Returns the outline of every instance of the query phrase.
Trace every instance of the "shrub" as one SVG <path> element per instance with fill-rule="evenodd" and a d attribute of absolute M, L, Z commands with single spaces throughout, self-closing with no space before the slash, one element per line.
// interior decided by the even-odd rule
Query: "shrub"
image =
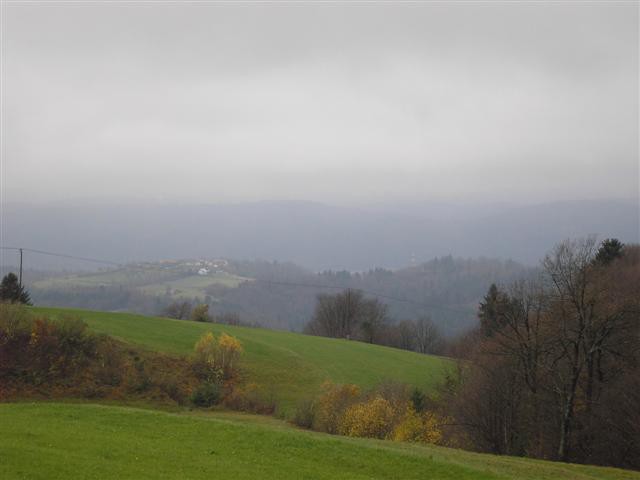
<path fill-rule="evenodd" d="M 194 405 L 201 407 L 209 407 L 218 403 L 221 398 L 221 387 L 219 383 L 211 382 L 205 382 L 196 388 L 191 396 L 191 400 Z"/>
<path fill-rule="evenodd" d="M 207 332 L 196 342 L 195 349 L 194 370 L 198 376 L 208 381 L 218 381 L 222 379 L 229 380 L 237 375 L 237 364 L 242 352 L 242 347 L 240 342 L 236 338 L 223 333 L 217 341 L 211 332 Z"/>
<path fill-rule="evenodd" d="M 215 363 L 215 356 L 217 345 L 215 338 L 212 332 L 208 332 L 203 334 L 196 343 L 194 349 L 196 354 L 196 358 L 204 363 L 211 364 Z"/>
<path fill-rule="evenodd" d="M 63 318 L 55 322 L 56 326 L 58 341 L 61 352 L 72 362 L 81 362 L 85 361 L 89 358 L 95 356 L 98 339 L 96 335 L 90 332 L 86 324 L 78 318 L 73 316 L 64 316 Z"/>
<path fill-rule="evenodd" d="M 366 402 L 354 404 L 346 410 L 341 420 L 339 428 L 339 432 L 344 435 L 359 437 L 366 437 L 383 439 L 388 437 L 393 428 L 394 411 L 389 401 L 378 395 Z"/>
<path fill-rule="evenodd" d="M 126 387 L 127 391 L 138 394 L 144 393 L 152 387 L 153 383 L 152 383 L 145 359 L 136 356 L 133 360 L 133 367 L 130 372 L 128 372 L 126 380 Z"/>
<path fill-rule="evenodd" d="M 196 375 L 203 380 L 209 382 L 216 382 L 222 379 L 223 374 L 216 362 L 218 344 L 215 338 L 211 332 L 207 332 L 195 343 L 195 357 L 193 363 L 193 368 Z"/>
<path fill-rule="evenodd" d="M 94 369 L 93 376 L 97 382 L 106 386 L 113 387 L 120 385 L 123 379 L 125 367 L 123 356 L 118 344 L 112 339 L 106 336 L 99 337 L 96 356 L 98 361 L 98 368 Z"/>
<path fill-rule="evenodd" d="M 358 386 L 350 384 L 340 385 L 336 385 L 330 382 L 324 382 L 323 387 L 324 392 L 319 398 L 316 406 L 313 424 L 313 429 L 335 434 L 338 433 L 341 419 L 346 409 L 357 401 L 360 395 L 360 390 Z"/>
<path fill-rule="evenodd" d="M 394 412 L 394 423 L 398 423 L 404 414 L 407 405 L 410 401 L 410 393 L 411 391 L 408 385 L 398 382 L 391 381 L 387 381 L 382 383 L 372 391 L 369 394 L 367 398 L 371 399 L 377 395 L 380 396 L 389 402 Z"/>
<path fill-rule="evenodd" d="M 237 363 L 242 352 L 242 347 L 240 342 L 235 338 L 224 333 L 223 332 L 218 341 L 216 360 L 218 367 L 222 370 L 224 378 L 227 379 L 234 377 L 237 372 L 236 371 Z"/>
<path fill-rule="evenodd" d="M 209 313 L 209 304 L 198 304 L 192 311 L 191 316 L 191 320 L 195 321 L 204 322 L 209 322 L 211 319 Z"/>
<path fill-rule="evenodd" d="M 192 307 L 189 302 L 183 301 L 185 302 L 174 302 L 167 306 L 163 312 L 163 315 L 169 318 L 178 319 L 188 319 L 191 315 Z"/>
<path fill-rule="evenodd" d="M 398 424 L 393 433 L 394 440 L 401 441 L 430 443 L 434 444 L 440 442 L 442 438 L 442 433 L 438 424 L 437 418 L 433 413 L 429 412 L 418 413 L 411 404 L 407 410 L 401 422 Z"/>
<path fill-rule="evenodd" d="M 411 402 L 414 410 L 419 413 L 425 410 L 426 406 L 426 397 L 424 393 L 417 388 L 413 390 L 411 397 Z"/>
<path fill-rule="evenodd" d="M 30 326 L 32 322 L 31 318 L 26 309 L 19 305 L 10 303 L 0 302 L 0 345 L 2 345 L 20 334 L 30 330 Z"/>
<path fill-rule="evenodd" d="M 442 422 L 433 412 L 429 411 L 429 400 L 426 395 L 417 389 L 412 392 L 407 385 L 393 382 L 385 382 L 363 395 L 356 385 L 336 385 L 330 382 L 325 382 L 322 393 L 315 401 L 305 400 L 298 405 L 292 421 L 295 425 L 333 434 L 384 439 L 390 438 L 400 441 L 442 444 L 443 434 L 441 428 Z M 415 405 L 423 410 L 417 411 Z"/>
<path fill-rule="evenodd" d="M 29 340 L 27 345 L 28 363 L 32 381 L 38 384 L 50 379 L 69 377 L 78 371 L 96 356 L 97 337 L 89 332 L 85 324 L 78 319 L 66 317 L 56 321 L 52 321 L 45 317 L 34 319 L 31 325 Z"/>
<path fill-rule="evenodd" d="M 272 396 L 268 395 L 255 384 L 251 383 L 242 387 L 237 387 L 233 388 L 229 395 L 224 400 L 224 405 L 229 408 L 235 410 L 261 414 L 273 414 L 275 410 L 275 403 Z"/>
<path fill-rule="evenodd" d="M 315 402 L 307 399 L 300 402 L 297 407 L 293 418 L 292 422 L 296 425 L 303 428 L 309 429 L 313 426 L 315 415 Z"/>

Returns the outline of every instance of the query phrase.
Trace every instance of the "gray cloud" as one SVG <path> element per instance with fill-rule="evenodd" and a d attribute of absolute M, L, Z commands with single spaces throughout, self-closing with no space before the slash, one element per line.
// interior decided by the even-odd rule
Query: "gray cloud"
<path fill-rule="evenodd" d="M 11 4 L 5 6 L 4 61 L 4 195 L 6 200 L 56 200 L 77 197 L 133 197 L 225 201 L 286 198 L 340 202 L 438 197 L 531 200 L 638 195 L 638 6 L 631 3 L 525 3 L 510 5 L 501 2 L 481 4 L 264 5 L 178 4 L 79 5 Z"/>

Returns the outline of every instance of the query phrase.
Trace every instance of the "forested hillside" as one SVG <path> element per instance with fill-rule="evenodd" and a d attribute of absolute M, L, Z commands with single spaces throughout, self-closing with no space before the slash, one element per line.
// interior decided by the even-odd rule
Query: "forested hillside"
<path fill-rule="evenodd" d="M 398 270 L 376 269 L 362 272 L 330 271 L 315 273 L 291 263 L 256 261 L 227 261 L 214 272 L 204 275 L 197 275 L 200 263 L 192 261 L 176 262 L 170 269 L 167 262 L 129 265 L 120 269 L 94 273 L 61 276 L 29 284 L 35 304 L 126 311 L 158 315 L 172 302 L 208 303 L 213 314 L 236 313 L 242 323 L 259 324 L 266 327 L 300 331 L 311 318 L 318 294 L 332 293 L 349 288 L 363 291 L 365 296 L 378 298 L 388 306 L 388 314 L 390 323 L 429 316 L 446 336 L 459 333 L 475 324 L 478 303 L 492 283 L 506 284 L 527 274 L 529 269 L 515 262 L 492 259 L 463 259 L 446 256 L 418 265 Z"/>

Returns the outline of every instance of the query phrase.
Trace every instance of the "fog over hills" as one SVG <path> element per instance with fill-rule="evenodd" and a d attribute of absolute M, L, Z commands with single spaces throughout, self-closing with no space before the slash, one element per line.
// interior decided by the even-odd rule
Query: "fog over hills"
<path fill-rule="evenodd" d="M 596 235 L 600 238 L 616 237 L 625 242 L 639 242 L 639 205 L 633 200 L 589 200 L 521 206 L 499 205 L 414 204 L 343 207 L 307 202 L 271 202 L 200 205 L 160 204 L 95 204 L 5 205 L 3 213 L 3 244 L 123 262 L 172 258 L 218 257 L 291 261 L 314 270 L 336 269 L 363 270 L 375 267 L 397 268 L 439 256 L 508 258 L 533 266 L 554 244 L 568 237 Z M 81 268 L 83 264 L 32 254 L 28 265 L 33 268 Z M 13 253 L 4 251 L 2 264 L 9 265 L 14 262 Z"/>

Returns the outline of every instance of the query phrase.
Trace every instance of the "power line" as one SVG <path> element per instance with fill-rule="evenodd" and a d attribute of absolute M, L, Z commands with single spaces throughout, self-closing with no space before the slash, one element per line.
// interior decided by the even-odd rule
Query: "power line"
<path fill-rule="evenodd" d="M 39 254 L 58 257 L 72 259 L 89 262 L 117 266 L 122 266 L 122 264 L 117 262 L 107 260 L 85 257 L 71 255 L 59 253 L 40 250 L 27 248 L 12 247 L 8 247 L 2 246 L 0 249 L 5 250 L 9 250 L 29 252 Z"/>

